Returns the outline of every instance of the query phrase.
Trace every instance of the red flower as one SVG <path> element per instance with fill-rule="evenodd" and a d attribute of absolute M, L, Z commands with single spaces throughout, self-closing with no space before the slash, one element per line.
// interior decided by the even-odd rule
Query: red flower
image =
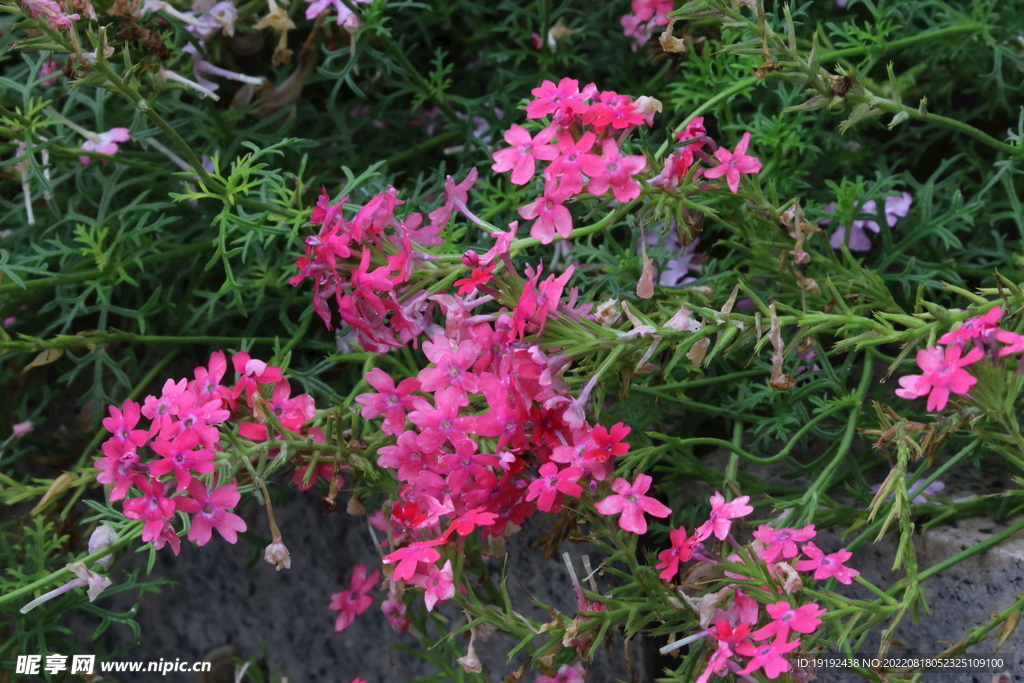
<path fill-rule="evenodd" d="M 493 277 L 491 273 L 497 265 L 492 263 L 491 265 L 472 269 L 470 278 L 465 278 L 455 281 L 453 284 L 459 287 L 458 294 L 465 296 L 469 295 L 476 289 L 478 285 L 483 285 L 490 281 Z"/>
<path fill-rule="evenodd" d="M 677 529 L 671 530 L 670 535 L 671 547 L 659 553 L 659 563 L 655 568 L 664 570 L 659 575 L 663 580 L 670 581 L 675 577 L 679 569 L 680 562 L 685 562 L 691 558 L 694 546 L 697 542 L 696 536 L 692 537 L 687 536 L 685 526 Z"/>

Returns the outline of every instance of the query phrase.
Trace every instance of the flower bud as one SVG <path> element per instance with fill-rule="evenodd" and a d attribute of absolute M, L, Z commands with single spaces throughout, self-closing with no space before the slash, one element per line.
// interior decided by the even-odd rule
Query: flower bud
<path fill-rule="evenodd" d="M 264 557 L 265 561 L 276 566 L 277 571 L 284 569 L 290 569 L 290 554 L 280 538 L 278 537 L 266 548 Z"/>
<path fill-rule="evenodd" d="M 96 528 L 90 537 L 88 545 L 88 551 L 90 555 L 108 547 L 118 540 L 118 534 L 111 526 L 104 524 Z M 95 562 L 105 569 L 109 568 L 114 559 L 112 554 L 108 554 Z"/>

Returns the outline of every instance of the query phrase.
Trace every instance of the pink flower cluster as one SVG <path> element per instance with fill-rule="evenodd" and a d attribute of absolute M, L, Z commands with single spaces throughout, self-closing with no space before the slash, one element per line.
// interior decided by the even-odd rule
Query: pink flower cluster
<path fill-rule="evenodd" d="M 523 186 L 533 179 L 538 161 L 549 162 L 543 172 L 545 181 L 543 193 L 532 203 L 520 208 L 519 216 L 534 221 L 530 235 L 545 244 L 552 242 L 555 232 L 564 239 L 572 232 L 572 217 L 564 202 L 585 190 L 597 198 L 610 192 L 619 202 L 627 202 L 639 196 L 642 188 L 634 176 L 647 168 L 646 158 L 641 155 L 621 155 L 620 146 L 633 128 L 641 124 L 653 122 L 653 113 L 642 110 L 640 104 L 628 96 L 609 91 L 600 92 L 592 82 L 580 90 L 578 80 L 563 77 L 558 85 L 549 80 L 531 91 L 536 99 L 527 105 L 526 114 L 531 120 L 551 116 L 551 123 L 534 135 L 515 123 L 503 138 L 513 147 L 493 153 L 493 170 L 500 172 L 512 171 L 511 182 Z"/>
<path fill-rule="evenodd" d="M 741 174 L 756 174 L 761 170 L 762 164 L 758 158 L 746 154 L 751 138 L 749 131 L 744 133 L 733 152 L 718 146 L 708 135 L 704 123 L 704 117 L 695 117 L 676 136 L 678 141 L 685 143 L 673 150 L 665 160 L 662 173 L 649 180 L 650 185 L 660 187 L 671 193 L 676 192 L 696 161 L 709 160 L 713 157 L 719 163 L 710 167 L 697 167 L 692 174 L 694 178 L 703 177 L 709 179 L 714 179 L 725 176 L 730 191 L 734 194 L 738 193 Z M 702 150 L 706 144 L 711 152 L 711 156 Z"/>
<path fill-rule="evenodd" d="M 215 529 L 231 544 L 246 527 L 245 521 L 229 511 L 241 500 L 235 483 L 209 488 L 194 475 L 214 473 L 216 454 L 222 451 L 218 426 L 230 419 L 254 415 L 258 422 L 246 421 L 239 424 L 239 433 L 246 438 L 263 441 L 268 439 L 267 417 L 262 413 L 268 407 L 283 427 L 296 432 L 315 414 L 313 399 L 307 395 L 290 397 L 290 386 L 279 369 L 240 351 L 231 358 L 239 377 L 232 388 L 221 383 L 228 367 L 224 352 L 212 353 L 208 367 L 196 367 L 193 380 L 166 380 L 160 396 L 147 396 L 142 405 L 127 399 L 121 408 L 109 406 L 110 415 L 102 424 L 113 435 L 101 445 L 104 456 L 95 463 L 99 483 L 111 485 L 110 502 L 124 499 L 134 487 L 142 496 L 127 498 L 123 504 L 125 517 L 144 520 L 142 539 L 159 549 L 169 542 L 176 555 L 180 550 L 180 540 L 171 523 L 177 510 L 193 515 L 188 539 L 205 546 Z M 252 396 L 263 387 L 272 388 L 271 398 L 262 400 L 259 408 Z M 144 463 L 139 449 L 148 447 L 160 458 Z M 148 428 L 138 428 L 142 416 L 150 421 Z"/>
<path fill-rule="evenodd" d="M 767 623 L 758 628 L 762 605 L 748 594 L 749 588 L 737 584 L 731 584 L 701 600 L 702 625 L 707 629 L 700 636 L 713 638 L 717 646 L 697 683 L 705 683 L 712 675 L 725 676 L 732 673 L 745 677 L 761 668 L 770 680 L 793 668 L 785 655 L 800 646 L 800 638 L 788 641 L 791 632 L 810 634 L 823 622 L 819 617 L 827 611 L 814 603 L 797 606 L 790 600 L 781 600 L 763 606 L 768 616 Z M 814 572 L 811 578 L 815 580 L 834 578 L 848 585 L 860 573 L 844 564 L 853 554 L 844 549 L 828 556 L 811 541 L 816 534 L 813 524 L 800 529 L 776 529 L 762 524 L 753 534 L 753 554 L 767 565 L 768 574 L 778 582 L 778 588 L 771 593 L 791 595 L 803 587 L 803 583 L 797 572 Z M 717 491 L 711 499 L 712 511 L 708 520 L 689 537 L 683 527 L 670 532 L 671 547 L 659 554 L 660 578 L 670 582 L 678 573 L 680 564 L 697 554 L 702 560 L 716 564 L 722 559 L 705 549 L 702 543 L 712 536 L 722 541 L 729 537 L 732 521 L 753 511 L 746 496 L 727 503 Z M 725 576 L 736 579 L 756 578 L 760 573 L 727 571 Z M 726 559 L 734 565 L 743 565 L 743 559 L 736 553 Z M 720 607 L 732 599 L 727 610 Z M 808 559 L 799 559 L 802 552 Z M 745 662 L 737 657 L 749 657 Z"/>
<path fill-rule="evenodd" d="M 467 194 L 478 175 L 474 168 L 463 182 L 456 184 L 449 175 L 445 188 L 445 204 L 429 214 L 430 223 L 424 227 L 422 214 L 414 213 L 400 219 L 395 216 L 395 208 L 402 203 L 393 187 L 374 196 L 348 220 L 343 216 L 343 208 L 348 196 L 332 206 L 325 188 L 310 218 L 311 224 L 322 226 L 319 234 L 306 239 L 305 255 L 296 261 L 301 273 L 289 280 L 293 287 L 309 276 L 314 279 L 314 308 L 330 330 L 332 315 L 326 300 L 334 296 L 342 319 L 355 330 L 363 349 L 381 353 L 413 343 L 426 330 L 434 306 L 424 292 L 399 300 L 417 265 L 435 258 L 416 249 L 413 245 L 438 246 L 444 241 L 437 235 L 448 223 L 454 210 L 458 210 L 475 219 L 466 206 Z"/>
<path fill-rule="evenodd" d="M 537 511 L 558 512 L 567 497 L 580 497 L 585 483 L 593 491 L 610 475 L 616 458 L 630 449 L 623 440 L 631 430 L 624 425 L 590 427 L 584 415 L 592 384 L 573 400 L 559 375 L 568 360 L 521 341 L 526 333 L 538 331 L 550 317 L 578 316 L 575 291 L 563 302 L 563 292 L 571 271 L 541 280 L 542 270 L 529 268 L 516 310 L 474 315 L 473 308 L 492 299 L 491 295 L 435 295 L 430 298 L 441 306 L 448 325 L 431 329 L 422 349 L 431 365 L 420 370 L 416 377 L 397 382 L 381 368 L 370 371 L 365 379 L 376 391 L 355 397 L 365 419 L 383 418 L 382 431 L 397 438 L 393 444 L 378 448 L 378 465 L 394 470 L 400 485 L 398 500 L 386 511 L 372 518 L 395 545 L 383 562 L 394 567 L 389 579 L 424 587 L 429 607 L 454 596 L 450 565 L 439 566 L 441 545 L 480 529 L 484 537 L 499 536 L 511 525 L 520 525 Z M 667 517 L 669 510 L 645 494 L 651 478 L 639 475 L 634 486 L 619 478 L 612 486 L 614 493 L 599 504 L 605 514 L 621 514 L 620 527 L 643 534 L 643 512 Z M 530 474 L 528 465 L 537 467 L 539 476 Z M 498 234 L 499 242 L 513 232 Z M 476 259 L 493 260 L 494 253 Z"/>
<path fill-rule="evenodd" d="M 623 16 L 620 20 L 626 36 L 634 39 L 631 45 L 632 51 L 636 52 L 652 37 L 658 27 L 666 26 L 669 22 L 668 14 L 674 10 L 674 0 L 632 0 L 631 13 Z"/>
<path fill-rule="evenodd" d="M 928 395 L 927 407 L 927 411 L 942 411 L 947 404 L 950 394 L 965 395 L 978 380 L 964 368 L 985 358 L 998 359 L 1010 354 L 1024 351 L 1024 336 L 998 327 L 1003 313 L 1002 306 L 995 306 L 984 315 L 967 320 L 958 328 L 938 338 L 939 344 L 919 351 L 915 359 L 923 374 L 902 376 L 899 381 L 901 387 L 894 392 L 902 398 L 912 399 Z M 996 342 L 1008 345 L 999 348 Z"/>

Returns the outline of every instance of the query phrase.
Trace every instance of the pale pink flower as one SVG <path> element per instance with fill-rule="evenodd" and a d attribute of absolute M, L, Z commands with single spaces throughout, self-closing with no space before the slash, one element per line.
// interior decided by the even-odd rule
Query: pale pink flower
<path fill-rule="evenodd" d="M 746 505 L 750 498 L 749 496 L 743 496 L 727 503 L 723 495 L 716 491 L 710 499 L 712 509 L 708 520 L 697 529 L 695 534 L 698 541 L 702 541 L 713 535 L 720 540 L 724 540 L 728 536 L 733 519 L 745 516 L 753 512 L 753 507 Z"/>
<path fill-rule="evenodd" d="M 99 141 L 87 140 L 83 143 L 81 149 L 85 151 L 93 151 L 111 156 L 117 153 L 119 148 L 117 143 L 131 141 L 131 135 L 128 128 L 118 127 L 103 133 L 98 133 Z M 88 156 L 80 156 L 79 159 L 82 164 L 86 166 L 90 166 L 93 160 Z M 106 159 L 102 161 L 106 164 Z"/>
<path fill-rule="evenodd" d="M 652 480 L 650 476 L 643 474 L 638 474 L 634 483 L 630 484 L 626 479 L 620 477 L 615 480 L 610 488 L 616 493 L 595 504 L 595 510 L 604 515 L 622 513 L 618 525 L 624 530 L 643 535 L 647 530 L 647 523 L 644 516 L 645 512 L 655 517 L 664 518 L 671 514 L 671 509 L 655 499 L 644 494 L 649 490 Z"/>

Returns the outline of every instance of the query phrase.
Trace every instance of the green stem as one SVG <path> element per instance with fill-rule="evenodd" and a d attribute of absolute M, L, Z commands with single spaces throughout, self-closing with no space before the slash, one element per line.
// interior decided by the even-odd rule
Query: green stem
<path fill-rule="evenodd" d="M 860 97 L 847 97 L 851 103 L 864 103 L 890 113 L 897 114 L 904 114 L 910 118 L 947 127 L 974 138 L 999 151 L 1012 155 L 1019 155 L 1024 154 L 1024 146 L 1015 146 L 1000 141 L 970 125 L 958 120 L 926 112 L 888 100 L 882 99 L 868 95 Z"/>
<path fill-rule="evenodd" d="M 983 33 L 987 27 L 981 23 L 972 22 L 967 24 L 922 32 L 915 35 L 877 45 L 866 45 L 838 50 L 822 54 L 820 58 L 820 62 L 829 62 L 856 56 L 867 55 L 879 56 L 889 51 L 902 49 L 918 43 L 943 38 L 961 33 Z"/>
<path fill-rule="evenodd" d="M 124 82 L 111 68 L 106 60 L 101 58 L 95 66 L 96 70 L 103 74 L 118 92 L 133 105 L 143 112 L 146 117 L 166 134 L 178 149 L 182 155 L 199 177 L 202 184 L 210 191 L 223 197 L 227 191 L 219 182 L 215 181 L 203 167 L 201 161 L 185 141 L 156 111 L 152 109 L 138 91 Z"/>
<path fill-rule="evenodd" d="M 855 435 L 862 405 L 870 383 L 873 366 L 873 357 L 865 353 L 860 384 L 852 396 L 853 404 L 845 431 L 832 460 L 819 475 L 803 497 L 803 503 L 799 512 L 794 508 L 784 519 L 780 519 L 779 527 L 799 527 L 809 522 L 813 517 L 819 498 L 830 488 L 832 478 L 847 455 Z"/>
<path fill-rule="evenodd" d="M 64 275 L 58 277 L 42 278 L 26 281 L 24 287 L 16 284 L 0 284 L 0 295 L 37 289 L 44 289 L 68 283 L 86 280 L 95 280 L 116 274 L 118 269 L 132 265 L 140 265 L 144 268 L 152 264 L 181 258 L 196 253 L 207 251 L 215 244 L 211 242 L 202 242 L 171 250 L 139 260 L 128 260 L 123 263 L 103 270 L 97 269 Z"/>
<path fill-rule="evenodd" d="M 0 596 L 0 605 L 9 602 L 24 596 L 28 596 L 37 591 L 61 580 L 69 580 L 75 574 L 65 567 L 29 584 L 4 595 Z M 135 527 L 128 533 L 111 545 L 86 556 L 79 561 L 88 565 L 126 546 L 141 536 L 143 523 L 139 522 L 131 526 Z"/>
<path fill-rule="evenodd" d="M 21 341 L 0 341 L 0 352 L 29 352 L 50 349 L 70 349 L 93 345 L 126 342 L 141 344 L 232 344 L 247 340 L 260 344 L 272 345 L 280 339 L 276 337 L 191 336 L 172 336 L 142 335 L 119 331 L 110 332 L 90 332 L 73 335 L 61 335 L 49 340 Z"/>

